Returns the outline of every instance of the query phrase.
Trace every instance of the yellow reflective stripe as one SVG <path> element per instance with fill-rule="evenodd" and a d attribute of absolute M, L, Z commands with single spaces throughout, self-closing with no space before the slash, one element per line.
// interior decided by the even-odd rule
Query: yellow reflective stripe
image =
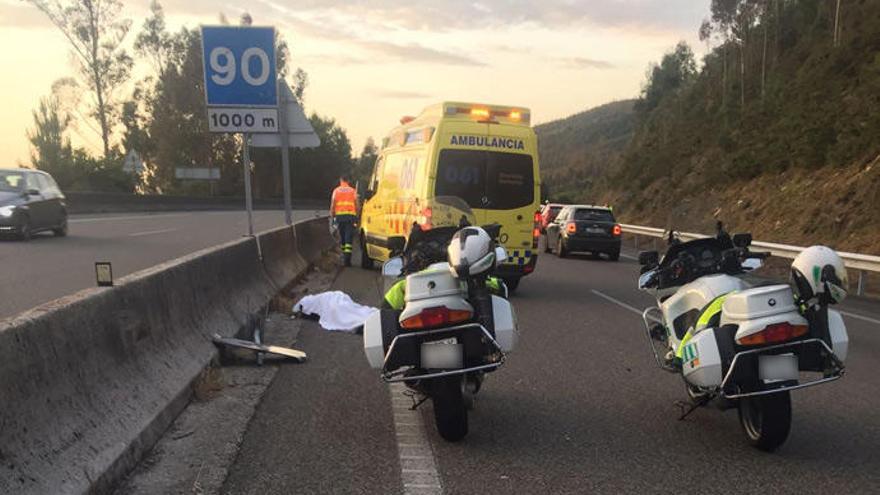
<path fill-rule="evenodd" d="M 720 296 L 714 299 L 703 312 L 697 321 L 695 327 L 697 329 L 708 326 L 709 322 L 712 318 L 714 316 L 722 310 L 723 303 L 728 295 L 732 294 L 732 292 Z"/>
<path fill-rule="evenodd" d="M 694 327 L 688 330 L 679 345 L 676 351 L 676 357 L 682 358 L 684 348 L 693 336 L 693 331 L 706 327 L 709 325 L 711 319 L 722 310 L 723 303 L 727 297 L 735 292 L 735 291 L 717 297 L 708 305 L 698 319 Z"/>
<path fill-rule="evenodd" d="M 395 310 L 402 310 L 405 305 L 405 279 L 397 282 L 387 291 L 384 297 L 385 301 Z"/>

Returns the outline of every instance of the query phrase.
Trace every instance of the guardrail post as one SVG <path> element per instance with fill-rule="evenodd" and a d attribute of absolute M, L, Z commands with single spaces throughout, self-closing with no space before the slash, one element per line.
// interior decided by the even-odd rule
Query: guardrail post
<path fill-rule="evenodd" d="M 638 251 L 639 247 L 638 238 L 639 237 L 638 234 L 636 234 L 632 237 L 634 237 L 634 246 L 636 251 Z"/>
<path fill-rule="evenodd" d="M 859 270 L 858 280 L 857 285 L 857 295 L 860 296 L 864 295 L 864 288 L 865 282 L 864 280 L 867 275 L 866 270 Z"/>
<path fill-rule="evenodd" d="M 653 238 L 652 241 L 652 250 L 657 251 L 657 238 Z"/>

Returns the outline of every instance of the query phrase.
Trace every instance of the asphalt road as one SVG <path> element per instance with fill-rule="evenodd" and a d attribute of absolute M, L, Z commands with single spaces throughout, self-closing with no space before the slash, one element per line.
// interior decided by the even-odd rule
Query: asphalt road
<path fill-rule="evenodd" d="M 72 216 L 69 221 L 70 233 L 67 238 L 54 238 L 51 233 L 37 235 L 28 243 L 5 239 L 0 240 L 0 269 L 3 273 L 0 289 L 0 318 L 8 317 L 38 305 L 95 285 L 94 263 L 99 260 L 112 262 L 114 278 L 120 277 L 193 252 L 239 238 L 246 230 L 247 223 L 245 213 L 238 211 L 214 211 L 210 212 L 177 212 L 150 214 L 117 214 Z M 284 211 L 254 211 L 255 231 L 264 231 L 284 224 Z M 311 218 L 315 211 L 294 211 L 295 219 Z"/>
<path fill-rule="evenodd" d="M 430 402 L 420 409 L 443 494 L 547 493 L 880 493 L 880 399 L 877 372 L 880 367 L 880 309 L 870 302 L 844 306 L 864 318 L 846 317 L 851 343 L 847 376 L 837 382 L 793 393 L 793 429 L 787 443 L 773 455 L 760 452 L 746 445 L 734 410 L 701 409 L 682 422 L 675 401 L 686 399 L 681 379 L 656 368 L 635 309 L 647 307 L 652 300 L 634 289 L 638 268 L 630 258 L 617 263 L 579 258 L 562 260 L 544 254 L 534 275 L 524 280 L 513 300 L 522 332 L 519 346 L 504 367 L 487 380 L 470 417 L 470 435 L 456 445 L 444 442 L 434 431 Z M 375 371 L 368 368 L 358 336 L 327 333 L 313 324 L 304 329 L 297 346 L 311 353 L 308 365 L 282 369 L 264 398 L 251 424 L 223 492 L 231 494 L 310 493 L 438 493 L 435 487 L 403 486 L 402 457 L 391 414 L 397 407 Z M 363 303 L 377 305 L 380 296 L 377 273 L 353 268 L 344 270 L 333 285 Z"/>

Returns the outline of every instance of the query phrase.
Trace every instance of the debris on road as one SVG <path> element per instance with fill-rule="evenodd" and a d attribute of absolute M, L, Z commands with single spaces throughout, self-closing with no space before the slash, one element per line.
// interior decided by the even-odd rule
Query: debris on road
<path fill-rule="evenodd" d="M 219 347 L 224 346 L 229 346 L 242 349 L 250 350 L 259 353 L 265 353 L 278 355 L 294 359 L 300 362 L 306 361 L 307 357 L 306 353 L 298 350 L 279 346 L 267 345 L 241 339 L 231 338 L 225 338 L 219 335 L 214 335 L 213 340 L 214 344 Z"/>
<path fill-rule="evenodd" d="M 330 291 L 303 297 L 293 308 L 294 314 L 313 315 L 319 317 L 319 323 L 325 330 L 352 332 L 363 326 L 368 317 L 379 309 L 362 305 L 353 301 L 350 296 L 340 291 Z"/>

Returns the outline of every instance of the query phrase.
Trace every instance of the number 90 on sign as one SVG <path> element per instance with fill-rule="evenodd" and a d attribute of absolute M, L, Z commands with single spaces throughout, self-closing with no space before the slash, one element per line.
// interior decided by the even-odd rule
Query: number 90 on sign
<path fill-rule="evenodd" d="M 273 133 L 278 131 L 278 114 L 277 109 L 219 108 L 208 108 L 208 115 L 209 132 L 240 133 Z"/>

